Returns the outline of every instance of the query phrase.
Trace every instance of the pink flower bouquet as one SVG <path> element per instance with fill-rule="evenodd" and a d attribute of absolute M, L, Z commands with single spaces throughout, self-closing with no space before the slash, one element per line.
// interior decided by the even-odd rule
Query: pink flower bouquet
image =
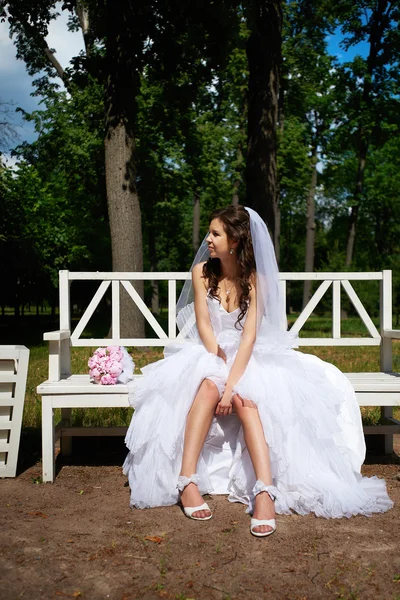
<path fill-rule="evenodd" d="M 120 346 L 108 346 L 105 348 L 98 348 L 91 357 L 88 362 L 90 379 L 95 383 L 106 385 L 113 385 L 117 383 L 127 383 L 133 376 L 134 364 L 132 359 L 125 348 Z"/>

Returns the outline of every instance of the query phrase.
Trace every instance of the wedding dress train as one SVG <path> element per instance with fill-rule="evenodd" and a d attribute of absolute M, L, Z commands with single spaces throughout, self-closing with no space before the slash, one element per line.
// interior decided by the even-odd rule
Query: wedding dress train
<path fill-rule="evenodd" d="M 352 387 L 348 380 L 336 367 L 315 357 L 280 345 L 278 340 L 273 344 L 256 343 L 245 372 L 234 389 L 257 405 L 270 453 L 273 482 L 277 489 L 276 512 L 282 514 L 298 513 L 303 515 L 312 512 L 326 518 L 348 517 L 359 514 L 367 516 L 388 510 L 393 505 L 387 494 L 385 481 L 376 477 L 361 477 L 360 469 L 365 457 L 365 446 L 359 407 Z M 143 376 L 129 383 L 130 401 L 135 410 L 125 441 L 129 451 L 122 469 L 129 479 L 131 493 L 131 505 L 141 508 L 176 504 L 178 497 L 177 482 L 181 465 L 186 418 L 201 383 L 206 378 L 212 380 L 222 392 L 240 342 L 241 330 L 235 327 L 238 310 L 228 313 L 217 300 L 209 295 L 207 301 L 211 322 L 219 345 L 226 352 L 227 362 L 207 351 L 197 336 L 181 345 L 178 341 L 166 347 L 164 359 L 142 368 Z M 250 513 L 254 499 L 251 494 L 256 480 L 239 419 L 234 415 L 214 418 L 198 463 L 199 489 L 202 494 L 227 494 L 229 501 L 246 503 Z"/>

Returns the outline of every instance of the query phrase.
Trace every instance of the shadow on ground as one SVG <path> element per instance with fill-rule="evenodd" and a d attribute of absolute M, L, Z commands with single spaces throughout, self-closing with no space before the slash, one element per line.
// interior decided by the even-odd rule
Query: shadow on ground
<path fill-rule="evenodd" d="M 0 600 L 79 598 L 87 600 L 143 600 L 163 598 L 170 600 L 312 600 L 316 599 L 371 600 L 398 600 L 400 596 L 400 557 L 398 551 L 398 525 L 400 517 L 400 471 L 398 465 L 365 465 L 363 475 L 384 477 L 395 506 L 388 512 L 367 517 L 326 520 L 312 516 L 277 516 L 277 533 L 265 539 L 254 539 L 249 532 L 249 518 L 242 504 L 230 504 L 224 496 L 213 496 L 208 499 L 214 518 L 204 523 L 195 522 L 185 518 L 178 506 L 139 510 L 129 508 L 129 488 L 119 466 L 87 466 L 89 456 L 97 458 L 101 464 L 108 453 L 108 461 L 121 463 L 121 440 L 104 439 L 100 442 L 90 441 L 91 450 L 80 455 L 86 466 L 73 464 L 79 457 L 72 455 L 69 464 L 62 465 L 54 484 L 40 484 L 41 463 L 33 465 L 16 478 L 0 480 L 0 525 L 2 540 L 0 547 L 1 579 Z M 81 453 L 88 441 L 80 440 L 75 447 Z"/>

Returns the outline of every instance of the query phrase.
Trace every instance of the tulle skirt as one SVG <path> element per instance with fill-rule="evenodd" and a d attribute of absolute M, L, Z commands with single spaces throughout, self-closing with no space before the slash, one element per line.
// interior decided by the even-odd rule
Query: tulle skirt
<path fill-rule="evenodd" d="M 253 401 L 257 406 L 270 452 L 273 482 L 278 491 L 275 507 L 278 514 L 289 514 L 293 511 L 303 515 L 309 513 L 328 518 L 348 517 L 359 514 L 367 516 L 388 510 L 393 505 L 387 494 L 385 481 L 376 477 L 361 477 L 360 469 L 365 457 L 365 446 L 360 413 L 353 389 L 347 378 L 334 366 L 315 357 L 294 350 L 264 349 L 255 347 L 245 372 L 235 388 L 240 395 Z M 129 383 L 129 400 L 135 411 L 125 440 L 129 451 L 122 469 L 129 479 L 132 506 L 141 508 L 176 504 L 178 498 L 177 481 L 181 466 L 186 418 L 203 379 L 211 379 L 222 393 L 236 350 L 228 347 L 228 364 L 197 343 L 187 343 L 184 347 L 172 346 L 167 350 L 167 358 L 142 368 L 143 376 Z M 199 491 L 203 494 L 227 494 L 229 501 L 246 503 L 248 512 L 252 511 L 254 499 L 252 493 L 256 480 L 239 419 L 234 415 L 214 418 L 199 460 L 197 471 L 200 477 Z"/>

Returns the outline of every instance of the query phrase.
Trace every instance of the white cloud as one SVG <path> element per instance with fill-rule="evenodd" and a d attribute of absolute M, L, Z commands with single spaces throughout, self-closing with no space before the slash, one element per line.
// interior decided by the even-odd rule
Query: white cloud
<path fill-rule="evenodd" d="M 46 39 L 49 47 L 55 49 L 57 59 L 63 68 L 66 68 L 73 57 L 78 55 L 80 51 L 84 49 L 83 37 L 81 32 L 72 32 L 68 31 L 67 26 L 69 11 L 61 11 L 61 1 L 57 5 L 57 12 L 61 13 L 57 19 L 52 21 L 49 28 L 49 34 Z"/>
<path fill-rule="evenodd" d="M 3 154 L 1 157 L 2 162 L 8 167 L 14 170 L 16 169 L 17 158 L 16 157 L 12 157 L 8 154 Z"/>
<path fill-rule="evenodd" d="M 0 71 L 1 77 L 17 71 L 25 70 L 24 64 L 15 58 L 16 51 L 12 41 L 9 36 L 9 29 L 7 23 L 0 23 Z"/>

